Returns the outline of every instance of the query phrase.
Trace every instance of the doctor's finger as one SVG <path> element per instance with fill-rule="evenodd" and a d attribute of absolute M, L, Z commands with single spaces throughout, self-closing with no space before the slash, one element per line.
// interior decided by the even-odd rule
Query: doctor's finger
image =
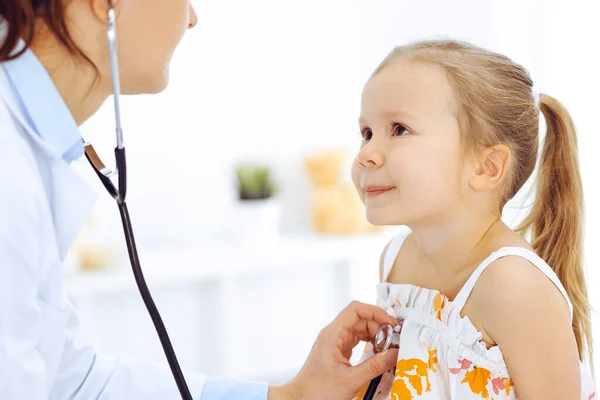
<path fill-rule="evenodd" d="M 377 332 L 381 325 L 375 321 L 362 320 L 351 329 L 360 340 L 365 341 L 372 341 L 375 337 Z"/>
<path fill-rule="evenodd" d="M 395 326 L 399 324 L 398 320 L 392 317 L 385 311 L 381 308 L 376 306 L 363 303 L 357 301 L 353 301 L 344 309 L 332 323 L 332 325 L 346 329 L 354 329 L 358 323 L 362 321 L 372 321 L 381 324 L 387 323 Z"/>

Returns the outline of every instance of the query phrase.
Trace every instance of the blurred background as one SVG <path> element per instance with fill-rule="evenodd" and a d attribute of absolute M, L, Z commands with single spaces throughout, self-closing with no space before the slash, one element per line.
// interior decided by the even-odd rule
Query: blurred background
<path fill-rule="evenodd" d="M 194 0 L 200 23 L 185 36 L 172 62 L 170 87 L 160 95 L 122 98 L 123 122 L 129 164 L 129 205 L 146 277 L 184 368 L 221 376 L 282 382 L 293 376 L 302 364 L 318 332 L 352 299 L 374 303 L 380 252 L 398 228 L 378 229 L 369 225 L 349 179 L 349 166 L 360 142 L 357 122 L 362 87 L 376 66 L 394 46 L 419 39 L 458 38 L 504 53 L 530 70 L 538 91 L 550 94 L 566 104 L 579 130 L 580 159 L 586 198 L 585 255 L 592 305 L 599 306 L 600 254 L 592 246 L 600 241 L 600 205 L 597 111 L 600 88 L 598 50 L 600 3 L 588 1 L 506 0 L 472 1 L 344 0 L 307 0 L 300 2 L 268 0 Z M 97 209 L 70 254 L 69 293 L 82 321 L 84 333 L 101 350 L 164 363 L 164 355 L 134 283 L 126 255 L 118 210 L 90 170 L 84 159 L 74 166 L 98 189 Z M 82 127 L 84 137 L 110 160 L 115 139 L 111 98 L 98 114 Z M 519 194 L 505 209 L 504 221 L 516 226 L 526 196 Z M 600 339 L 600 323 L 594 314 L 595 337 Z"/>

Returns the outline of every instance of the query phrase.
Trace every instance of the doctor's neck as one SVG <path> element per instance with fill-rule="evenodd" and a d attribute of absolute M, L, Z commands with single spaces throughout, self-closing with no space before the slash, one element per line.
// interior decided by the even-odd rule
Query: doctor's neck
<path fill-rule="evenodd" d="M 39 32 L 31 44 L 30 48 L 45 68 L 78 126 L 82 124 L 98 110 L 111 93 L 110 83 L 103 80 L 98 76 L 98 72 L 90 62 L 77 55 L 72 54 L 55 36 L 48 32 L 46 26 L 38 26 Z"/>

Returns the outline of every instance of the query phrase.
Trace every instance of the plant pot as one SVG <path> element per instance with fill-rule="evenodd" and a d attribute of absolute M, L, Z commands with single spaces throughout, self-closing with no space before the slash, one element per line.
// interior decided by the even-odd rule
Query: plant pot
<path fill-rule="evenodd" d="M 242 200 L 237 200 L 236 218 L 234 222 L 234 230 L 240 240 L 246 242 L 268 242 L 276 240 L 279 236 L 280 230 L 281 208 L 281 203 L 278 197 L 273 197 L 268 199 Z"/>

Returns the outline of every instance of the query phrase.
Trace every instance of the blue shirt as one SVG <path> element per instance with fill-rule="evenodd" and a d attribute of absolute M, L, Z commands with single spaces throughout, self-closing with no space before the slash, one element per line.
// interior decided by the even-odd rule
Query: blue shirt
<path fill-rule="evenodd" d="M 8 62 L 0 63 L 7 77 L 10 88 L 27 121 L 45 143 L 56 150 L 68 164 L 84 154 L 84 147 L 78 127 L 68 108 L 60 95 L 48 73 L 31 50 L 27 50 L 24 54 L 17 59 Z M 264 383 L 220 379 L 208 377 L 205 382 L 202 394 L 201 400 L 225 400 L 229 399 L 250 400 L 267 400 L 268 390 L 268 385 Z"/>

